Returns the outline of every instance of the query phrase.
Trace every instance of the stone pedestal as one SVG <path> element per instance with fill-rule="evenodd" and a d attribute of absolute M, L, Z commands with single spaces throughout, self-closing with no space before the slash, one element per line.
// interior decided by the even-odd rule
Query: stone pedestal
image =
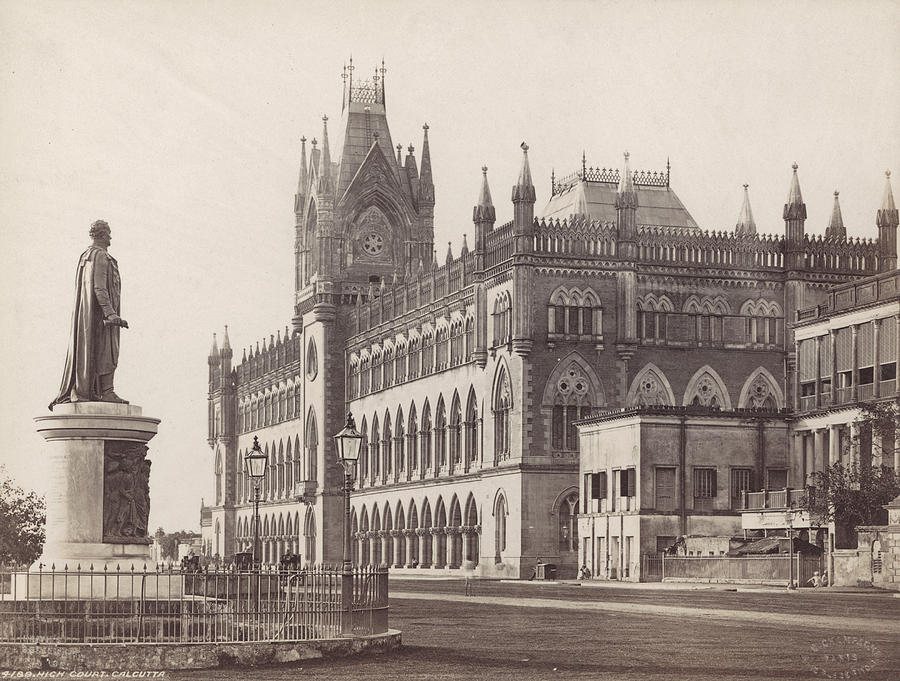
<path fill-rule="evenodd" d="M 32 572 L 42 565 L 44 570 L 89 570 L 143 570 L 145 562 L 150 567 L 150 540 L 144 527 L 136 527 L 132 519 L 145 507 L 149 511 L 149 499 L 143 499 L 140 487 L 127 467 L 106 463 L 111 456 L 141 462 L 143 447 L 156 433 L 160 420 L 143 416 L 141 406 L 102 402 L 79 402 L 55 405 L 52 415 L 35 417 L 37 430 L 47 442 L 45 453 L 41 457 L 48 477 L 46 539 L 42 556 L 31 567 Z M 125 511 L 104 515 L 104 504 L 116 504 Z M 106 475 L 112 479 L 107 482 L 107 496 L 112 496 L 110 490 L 123 490 L 114 498 L 105 499 L 104 482 Z"/>

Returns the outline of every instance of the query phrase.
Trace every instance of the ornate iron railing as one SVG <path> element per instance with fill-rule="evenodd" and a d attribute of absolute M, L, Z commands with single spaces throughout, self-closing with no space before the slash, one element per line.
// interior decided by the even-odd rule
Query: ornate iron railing
<path fill-rule="evenodd" d="M 23 572 L 0 571 L 0 642 L 25 643 L 173 643 L 288 641 L 338 638 L 348 635 L 369 635 L 388 631 L 388 570 L 385 566 L 354 567 L 350 575 L 344 575 L 339 568 L 321 567 L 293 570 L 212 570 L 189 573 L 173 571 L 91 571 L 75 570 Z M 341 595 L 346 579 L 350 601 L 346 604 Z"/>

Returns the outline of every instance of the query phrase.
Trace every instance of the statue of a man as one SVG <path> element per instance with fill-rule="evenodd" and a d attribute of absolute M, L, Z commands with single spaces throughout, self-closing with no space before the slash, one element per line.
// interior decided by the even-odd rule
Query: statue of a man
<path fill-rule="evenodd" d="M 106 252 L 112 240 L 109 224 L 99 219 L 92 224 L 89 233 L 93 244 L 81 255 L 76 274 L 75 301 L 66 364 L 58 397 L 48 406 L 52 410 L 54 404 L 83 401 L 127 402 L 116 395 L 113 389 L 113 380 L 118 361 L 120 328 L 128 328 L 127 322 L 119 316 L 121 282 L 116 260 Z"/>

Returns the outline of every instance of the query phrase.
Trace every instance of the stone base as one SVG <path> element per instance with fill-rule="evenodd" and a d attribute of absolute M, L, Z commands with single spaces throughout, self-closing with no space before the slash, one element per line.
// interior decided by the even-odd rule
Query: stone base
<path fill-rule="evenodd" d="M 133 544 L 128 544 L 93 542 L 57 542 L 45 544 L 41 557 L 29 568 L 31 572 L 44 571 L 87 571 L 102 572 L 105 568 L 109 571 L 115 572 L 117 568 L 121 571 L 144 571 L 155 567 L 150 555 L 150 545 L 144 542 Z"/>
<path fill-rule="evenodd" d="M 11 574 L 9 592 L 2 595 L 3 601 L 27 601 L 32 599 L 77 601 L 82 600 L 102 601 L 107 600 L 114 601 L 148 599 L 163 600 L 184 598 L 184 577 L 177 573 L 145 573 L 138 571 L 122 570 L 118 572 L 114 569 L 105 571 L 101 569 L 90 573 L 83 572 L 17 572 Z"/>
<path fill-rule="evenodd" d="M 103 402 L 77 402 L 55 405 L 51 414 L 35 418 L 37 432 L 47 441 L 39 459 L 45 467 L 48 482 L 46 540 L 42 556 L 30 567 L 32 571 L 68 570 L 119 571 L 144 570 L 144 564 L 151 565 L 148 537 L 126 537 L 109 542 L 104 526 L 104 504 L 111 501 L 105 500 L 106 452 L 112 448 L 140 448 L 155 435 L 160 421 L 143 415 L 138 405 Z M 144 531 L 139 514 L 130 526 L 121 525 L 110 531 L 135 534 L 135 526 Z M 136 500 L 140 497 L 140 486 L 136 479 L 130 488 L 119 482 Z M 143 501 L 138 507 L 148 513 L 148 503 L 145 492 Z"/>

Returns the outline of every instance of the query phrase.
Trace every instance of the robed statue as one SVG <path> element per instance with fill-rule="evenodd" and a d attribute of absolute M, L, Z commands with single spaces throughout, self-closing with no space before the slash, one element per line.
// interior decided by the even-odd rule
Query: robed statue
<path fill-rule="evenodd" d="M 121 327 L 128 328 L 127 322 L 119 316 L 121 283 L 117 262 L 108 252 L 111 241 L 111 231 L 107 222 L 99 220 L 92 223 L 89 233 L 92 245 L 81 255 L 76 272 L 74 308 L 66 362 L 59 393 L 49 407 L 52 411 L 54 404 L 84 401 L 127 402 L 116 395 L 113 388 L 114 374 L 118 363 L 120 331 Z"/>

